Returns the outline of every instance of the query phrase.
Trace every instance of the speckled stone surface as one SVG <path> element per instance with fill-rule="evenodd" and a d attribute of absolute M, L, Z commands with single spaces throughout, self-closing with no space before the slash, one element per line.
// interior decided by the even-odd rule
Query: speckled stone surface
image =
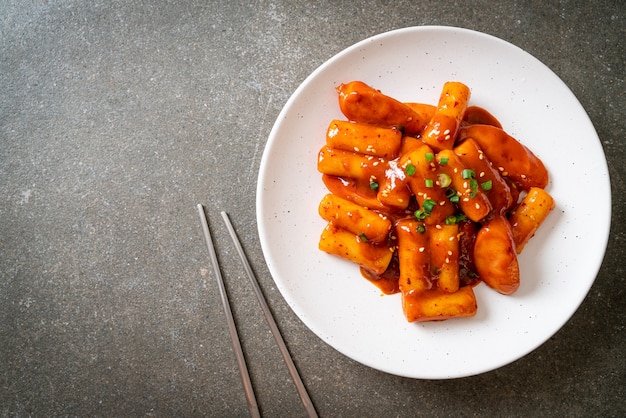
<path fill-rule="evenodd" d="M 263 416 L 305 416 L 301 404 L 219 216 L 220 209 L 229 212 L 290 351 L 320 416 L 626 416 L 625 295 L 626 276 L 625 97 L 624 73 L 626 9 L 622 0 L 578 1 L 323 1 L 106 1 L 0 1 L 0 417 L 49 416 L 247 416 L 247 407 L 211 265 L 204 244 L 195 205 L 204 203 Z M 578 97 L 596 127 L 607 157 L 612 183 L 612 228 L 606 256 L 594 285 L 576 315 L 552 338 L 528 356 L 498 370 L 468 378 L 439 381 L 414 380 L 388 375 L 352 361 L 325 344 L 301 323 L 276 289 L 263 260 L 255 220 L 256 178 L 265 142 L 279 110 L 306 76 L 331 56 L 361 39 L 393 29 L 419 25 L 452 25 L 489 33 L 524 48 L 555 71 Z"/>

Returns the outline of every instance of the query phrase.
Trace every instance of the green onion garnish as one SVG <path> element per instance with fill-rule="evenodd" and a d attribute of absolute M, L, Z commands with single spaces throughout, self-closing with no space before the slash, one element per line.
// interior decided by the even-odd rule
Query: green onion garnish
<path fill-rule="evenodd" d="M 443 173 L 439 173 L 437 177 L 438 178 L 439 186 L 443 188 L 447 188 L 451 183 L 451 177 L 447 174 Z"/>
<path fill-rule="evenodd" d="M 473 179 L 470 179 L 469 183 L 471 192 L 470 193 L 470 198 L 474 198 L 476 195 L 478 191 L 478 184 L 477 180 Z"/>
<path fill-rule="evenodd" d="M 460 215 L 454 215 L 448 216 L 445 220 L 446 225 L 453 225 L 457 224 L 462 221 L 468 218 L 463 214 L 458 214 Z"/>
<path fill-rule="evenodd" d="M 412 176 L 414 175 L 416 171 L 416 167 L 412 164 L 410 163 L 406 165 L 405 172 L 408 176 Z"/>
<path fill-rule="evenodd" d="M 425 233 L 426 229 L 424 225 L 422 224 L 418 224 L 416 228 L 416 231 L 421 234 Z"/>
<path fill-rule="evenodd" d="M 444 157 L 443 157 L 439 160 L 439 164 L 442 165 L 446 165 L 448 163 L 449 159 L 450 158 Z"/>
<path fill-rule="evenodd" d="M 463 169 L 462 171 L 462 175 L 463 179 L 471 179 L 475 177 L 475 172 L 471 169 Z"/>
<path fill-rule="evenodd" d="M 368 242 L 368 239 L 366 235 L 364 234 L 366 233 L 361 233 L 359 236 L 360 240 L 366 243 Z"/>
<path fill-rule="evenodd" d="M 482 183 L 481 184 L 481 188 L 486 191 L 488 191 L 492 189 L 492 182 L 493 181 L 489 180 Z"/>
<path fill-rule="evenodd" d="M 427 162 L 430 162 L 434 160 L 434 154 L 430 152 L 429 152 L 425 154 L 425 158 Z"/>
<path fill-rule="evenodd" d="M 433 187 L 434 183 L 432 179 L 425 178 L 424 181 L 426 187 L 431 188 Z"/>
<path fill-rule="evenodd" d="M 379 188 L 379 184 L 376 182 L 372 181 L 371 180 L 370 185 L 371 190 L 375 190 L 374 191 L 378 189 Z"/>
<path fill-rule="evenodd" d="M 430 214 L 435 206 L 436 206 L 436 202 L 431 199 L 425 199 L 422 205 L 423 210 Z"/>
<path fill-rule="evenodd" d="M 457 193 L 453 188 L 449 188 L 446 192 L 446 196 L 452 204 L 453 203 L 458 203 L 460 199 Z"/>

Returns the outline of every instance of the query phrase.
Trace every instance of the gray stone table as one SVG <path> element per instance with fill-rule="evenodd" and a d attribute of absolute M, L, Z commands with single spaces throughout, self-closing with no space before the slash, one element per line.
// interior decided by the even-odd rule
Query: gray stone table
<path fill-rule="evenodd" d="M 624 68 L 626 28 L 626 8 L 623 0 L 471 1 L 208 1 L 190 0 L 126 1 L 0 0 L 0 416 L 247 416 L 247 407 L 214 276 L 203 240 L 195 205 L 205 204 L 263 416 L 304 416 L 304 412 L 218 214 L 221 209 L 230 214 L 289 349 L 320 416 L 626 416 L 625 248 L 626 236 L 626 149 Z M 271 278 L 260 247 L 255 214 L 256 180 L 264 145 L 278 113 L 297 86 L 325 60 L 361 39 L 393 29 L 423 25 L 460 26 L 497 36 L 528 51 L 558 74 L 582 103 L 595 126 L 607 156 L 612 184 L 612 225 L 606 256 L 590 293 L 569 322 L 536 351 L 500 369 L 472 377 L 435 381 L 397 377 L 366 367 L 337 352 L 309 330 L 290 309 Z"/>

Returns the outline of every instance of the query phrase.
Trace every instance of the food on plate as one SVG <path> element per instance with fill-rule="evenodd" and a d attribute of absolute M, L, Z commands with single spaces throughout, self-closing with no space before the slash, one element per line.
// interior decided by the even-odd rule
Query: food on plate
<path fill-rule="evenodd" d="M 425 128 L 420 135 L 424 142 L 429 145 L 436 151 L 440 151 L 444 149 L 451 149 L 454 145 L 461 123 L 464 117 L 470 97 L 470 89 L 465 84 L 453 81 L 449 81 L 444 84 L 439 100 L 439 102 L 435 112 Z"/>
<path fill-rule="evenodd" d="M 521 253 L 524 247 L 548 215 L 555 208 L 555 203 L 552 197 L 543 189 L 536 187 L 532 187 L 514 210 L 513 210 L 508 219 L 511 226 L 511 230 L 516 248 L 518 254 Z"/>
<path fill-rule="evenodd" d="M 503 294 L 513 294 L 518 288 L 520 283 L 519 272 L 519 265 L 510 225 L 503 215 L 496 214 L 481 225 L 476 235 L 474 249 L 474 262 L 478 276 L 489 286 Z"/>
<path fill-rule="evenodd" d="M 437 104 L 398 101 L 361 81 L 353 81 L 337 87 L 339 107 L 346 119 L 329 121 L 325 143 L 318 155 L 317 167 L 329 192 L 320 202 L 318 212 L 327 223 L 320 237 L 318 249 L 360 265 L 361 274 L 386 294 L 400 293 L 403 311 L 409 323 L 474 316 L 479 308 L 473 288 L 481 282 L 506 296 L 514 293 L 520 285 L 520 268 L 517 257 L 556 205 L 546 189 L 549 177 L 543 162 L 529 149 L 505 131 L 498 119 L 486 110 L 470 104 L 470 88 L 457 80 L 444 83 Z"/>
<path fill-rule="evenodd" d="M 337 91 L 339 95 L 339 105 L 343 114 L 351 121 L 385 127 L 395 127 L 402 126 L 406 134 L 419 134 L 429 121 L 424 115 L 415 110 L 410 106 L 384 94 L 379 91 L 360 81 L 354 81 L 337 86 Z"/>

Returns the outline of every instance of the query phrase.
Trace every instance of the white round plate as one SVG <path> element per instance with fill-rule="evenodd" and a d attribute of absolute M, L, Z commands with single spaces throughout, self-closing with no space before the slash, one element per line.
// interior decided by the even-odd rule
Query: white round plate
<path fill-rule="evenodd" d="M 593 125 L 575 96 L 551 70 L 520 48 L 492 36 L 468 30 L 449 27 L 413 27 L 380 34 L 353 45 L 324 63 L 301 84 L 283 108 L 272 130 L 262 158 L 257 188 L 257 217 L 262 249 L 271 273 L 280 292 L 298 317 L 321 339 L 350 358 L 381 371 L 412 378 L 439 379 L 463 377 L 490 371 L 519 359 L 546 341 L 564 325 L 583 301 L 598 273 L 607 244 L 610 222 L 610 184 L 605 156 Z M 336 85 L 358 79 L 399 100 L 436 104 L 443 84 L 449 80 L 462 81 L 472 89 L 470 104 L 484 107 L 500 120 L 505 130 L 533 150 L 544 162 L 551 176 L 547 189 L 556 200 L 556 207 L 520 256 L 521 286 L 513 296 L 500 295 L 483 284 L 476 286 L 478 313 L 472 318 L 423 323 L 407 323 L 403 315 L 399 295 L 383 296 L 375 286 L 362 278 L 357 265 L 319 251 L 317 245 L 325 223 L 318 215 L 318 204 L 326 192 L 317 168 L 317 154 L 325 141 L 325 131 L 332 118 L 344 118 L 338 107 Z"/>

